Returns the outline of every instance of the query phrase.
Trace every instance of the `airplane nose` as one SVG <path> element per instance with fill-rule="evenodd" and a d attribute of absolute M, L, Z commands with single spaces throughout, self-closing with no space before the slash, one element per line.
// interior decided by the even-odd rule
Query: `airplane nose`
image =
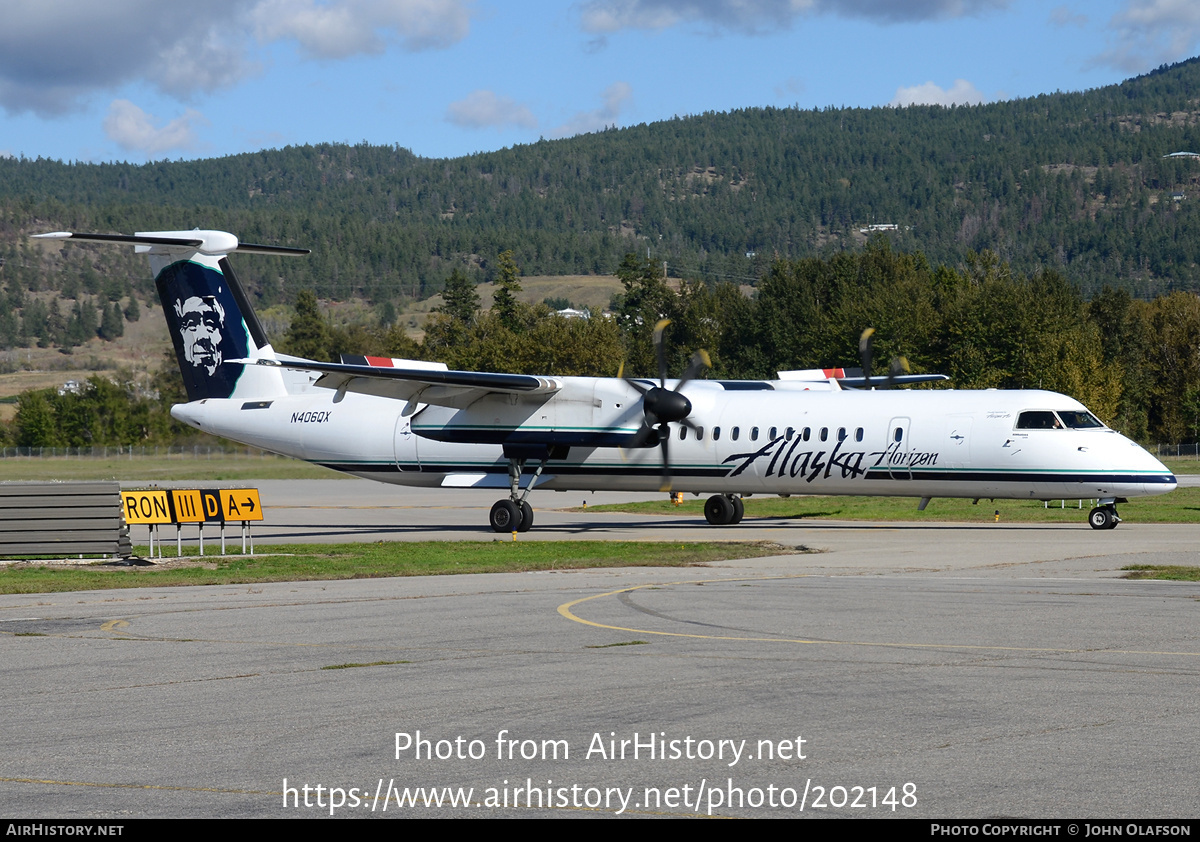
<path fill-rule="evenodd" d="M 1178 484 L 1177 478 L 1171 473 L 1165 471 L 1162 475 L 1146 477 L 1147 481 L 1143 482 L 1142 488 L 1145 495 L 1150 496 L 1165 494 L 1175 490 Z"/>

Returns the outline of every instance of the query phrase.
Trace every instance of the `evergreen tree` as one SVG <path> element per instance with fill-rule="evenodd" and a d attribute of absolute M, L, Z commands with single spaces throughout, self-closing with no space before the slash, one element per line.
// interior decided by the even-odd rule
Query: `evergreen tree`
<path fill-rule="evenodd" d="M 124 311 L 124 317 L 127 322 L 137 322 L 140 318 L 140 308 L 136 295 L 131 295 L 129 304 Z"/>
<path fill-rule="evenodd" d="M 39 340 L 38 347 L 47 347 L 53 344 L 64 344 L 66 339 L 66 321 L 61 312 L 58 297 L 52 299 L 48 309 L 45 321 L 45 332 L 38 330 Z"/>
<path fill-rule="evenodd" d="M 124 335 L 124 320 L 119 303 L 113 301 L 111 306 L 105 307 L 99 329 L 99 336 L 106 341 L 112 341 Z"/>
<path fill-rule="evenodd" d="M 461 269 L 455 268 L 446 281 L 443 291 L 443 304 L 435 310 L 465 324 L 470 324 L 474 319 L 481 303 L 474 284 Z M 502 291 L 498 290 L 495 296 L 500 296 Z"/>
<path fill-rule="evenodd" d="M 320 311 L 316 295 L 310 290 L 301 290 L 297 298 L 294 315 L 283 341 L 283 350 L 289 354 L 319 361 L 328 360 L 332 336 L 329 326 Z"/>
<path fill-rule="evenodd" d="M 519 322 L 519 303 L 515 295 L 523 290 L 519 281 L 520 272 L 514 259 L 512 250 L 505 250 L 499 254 L 497 261 L 497 275 L 494 281 L 497 287 L 493 297 L 492 311 L 497 315 L 501 324 L 510 330 L 516 329 Z"/>

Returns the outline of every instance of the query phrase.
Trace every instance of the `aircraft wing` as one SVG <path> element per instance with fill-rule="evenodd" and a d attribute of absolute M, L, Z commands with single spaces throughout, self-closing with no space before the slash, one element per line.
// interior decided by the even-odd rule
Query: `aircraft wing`
<path fill-rule="evenodd" d="M 352 392 L 417 403 L 444 406 L 463 409 L 488 394 L 550 395 L 562 389 L 562 382 L 555 378 L 518 374 L 454 371 L 434 368 L 418 368 L 319 362 L 291 358 L 282 360 L 237 361 L 315 372 L 321 374 L 314 385 L 343 393 Z"/>
<path fill-rule="evenodd" d="M 873 387 L 878 388 L 948 380 L 948 376 L 941 374 L 891 374 L 877 375 L 867 380 L 862 369 L 829 368 L 823 369 L 780 371 L 776 374 L 780 381 L 803 382 L 835 382 L 839 387 L 854 388 Z"/>

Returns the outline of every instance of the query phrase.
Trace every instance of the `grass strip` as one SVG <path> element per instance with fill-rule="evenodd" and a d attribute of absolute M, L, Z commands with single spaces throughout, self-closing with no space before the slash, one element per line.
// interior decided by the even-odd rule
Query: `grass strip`
<path fill-rule="evenodd" d="M 1060 500 L 1051 501 L 1049 508 L 1037 501 L 983 499 L 975 506 L 970 499 L 934 498 L 924 512 L 917 511 L 917 498 L 841 496 L 796 496 L 789 498 L 770 496 L 744 498 L 746 518 L 821 519 L 877 521 L 989 523 L 996 521 L 996 511 L 1001 523 L 1085 523 L 1092 503 L 1083 499 L 1081 509 L 1075 499 L 1067 499 L 1065 508 L 1060 508 Z M 1134 499 L 1117 507 L 1121 515 L 1129 523 L 1200 523 L 1200 487 L 1187 487 L 1162 496 Z M 611 512 L 703 518 L 704 496 L 676 506 L 667 500 L 638 503 L 598 505 L 572 511 Z"/>
<path fill-rule="evenodd" d="M 1200 581 L 1200 566 L 1143 565 L 1129 565 L 1121 568 L 1128 572 L 1127 579 L 1153 579 L 1183 581 Z"/>
<path fill-rule="evenodd" d="M 698 543 L 579 541 L 401 542 L 330 545 L 284 545 L 261 547 L 255 556 L 210 557 L 179 562 L 167 557 L 162 565 L 134 567 L 36 562 L 17 562 L 0 567 L 0 593 L 11 594 L 190 585 L 224 585 L 451 574 L 542 571 L 610 567 L 687 567 L 716 561 L 796 553 L 800 550 L 768 542 L 708 542 Z"/>
<path fill-rule="evenodd" d="M 30 457 L 7 457 L 0 460 L 0 481 L 96 480 L 147 481 L 242 481 L 284 479 L 344 479 L 348 475 L 296 459 L 271 455 L 257 456 L 226 454 L 215 454 L 210 457 L 202 454 L 165 456 L 59 457 L 36 458 Z"/>

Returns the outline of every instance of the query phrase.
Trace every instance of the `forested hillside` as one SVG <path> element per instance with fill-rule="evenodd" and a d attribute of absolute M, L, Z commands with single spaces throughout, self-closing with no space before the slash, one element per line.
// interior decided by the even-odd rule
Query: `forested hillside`
<path fill-rule="evenodd" d="M 1200 151 L 1200 61 L 1192 60 L 1108 88 L 979 106 L 816 110 L 756 109 L 683 118 L 455 159 L 421 159 L 400 148 L 334 145 L 288 148 L 218 159 L 139 166 L 0 159 L 0 349 L 70 346 L 112 338 L 156 301 L 144 261 L 125 248 L 28 240 L 29 233 L 62 229 L 119 232 L 205 227 L 234 231 L 245 241 L 309 247 L 309 258 L 235 257 L 235 264 L 258 306 L 299 303 L 311 349 L 296 329 L 278 337 L 281 349 L 328 358 L 342 352 L 421 356 L 464 368 L 562 374 L 653 373 L 649 326 L 671 315 L 674 372 L 698 346 L 710 349 L 720 377 L 770 376 L 776 369 L 853 363 L 861 329 L 875 326 L 880 358 L 903 353 L 917 369 L 945 371 L 957 387 L 1046 387 L 1073 395 L 1140 440 L 1196 440 L 1200 428 L 1200 157 L 1172 153 Z M 505 265 L 528 274 L 618 274 L 625 285 L 614 320 L 568 321 L 522 306 L 474 312 L 474 282 L 494 279 Z M 387 321 L 340 328 L 322 323 L 316 300 L 365 299 L 387 315 L 443 289 L 451 278 L 454 291 L 419 345 Z M 71 432 L 46 419 L 78 417 L 71 395 L 22 398 L 16 425 L 0 435 L 27 444 L 109 436 L 99 429 Z M 154 439 L 177 434 L 157 421 L 112 426 L 112 437 Z M 150 398 L 143 386 L 125 385 L 131 408 Z M 112 396 L 93 383 L 83 398 Z M 662 283 L 663 263 L 677 281 Z"/>
<path fill-rule="evenodd" d="M 261 302 L 292 301 L 302 288 L 322 298 L 401 302 L 437 292 L 455 267 L 480 281 L 492 275 L 494 256 L 509 248 L 527 274 L 610 273 L 631 249 L 668 265 L 675 276 L 754 283 L 775 259 L 825 255 L 861 245 L 868 225 L 896 225 L 888 234 L 896 248 L 922 251 L 931 262 L 961 265 L 968 251 L 990 249 L 1024 275 L 1050 267 L 1089 294 L 1109 283 L 1145 298 L 1173 289 L 1200 289 L 1200 160 L 1166 154 L 1200 150 L 1200 62 L 1193 60 L 1102 89 L 975 106 L 804 110 L 767 108 L 708 114 L 452 159 L 421 159 L 400 148 L 332 145 L 287 148 L 216 159 L 135 165 L 0 159 L 0 256 L 7 260 L 2 279 L 31 291 L 56 286 L 74 274 L 87 295 L 149 294 L 138 260 L 92 245 L 45 252 L 26 243 L 25 234 L 53 227 L 118 231 L 212 227 L 233 231 L 245 240 L 310 247 L 314 254 L 304 262 L 267 258 L 238 261 L 240 270 Z"/>

